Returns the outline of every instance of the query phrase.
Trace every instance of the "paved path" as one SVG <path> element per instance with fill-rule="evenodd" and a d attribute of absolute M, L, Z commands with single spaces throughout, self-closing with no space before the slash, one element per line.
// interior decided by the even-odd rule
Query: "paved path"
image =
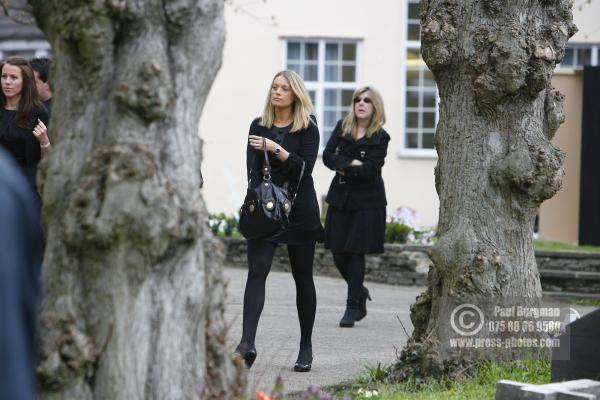
<path fill-rule="evenodd" d="M 263 390 L 271 391 L 277 374 L 283 375 L 286 391 L 302 391 L 312 384 L 320 387 L 351 379 L 366 371 L 366 365 L 375 365 L 379 362 L 388 364 L 395 360 L 395 348 L 401 349 L 407 338 L 397 318 L 398 316 L 410 334 L 412 330 L 409 314 L 409 306 L 425 288 L 394 286 L 367 282 L 373 300 L 367 304 L 368 315 L 353 328 L 339 328 L 338 323 L 345 309 L 346 287 L 344 280 L 324 277 L 315 277 L 318 304 L 313 337 L 314 362 L 310 373 L 298 373 L 293 371 L 293 365 L 297 357 L 300 336 L 295 301 L 295 288 L 291 274 L 271 271 L 267 280 L 266 301 L 258 328 L 256 344 L 258 356 L 248 375 L 250 391 Z M 232 323 L 229 338 L 232 352 L 241 336 L 243 294 L 247 270 L 234 268 L 225 268 L 225 274 L 229 279 L 226 319 Z"/>
<path fill-rule="evenodd" d="M 297 373 L 292 370 L 297 356 L 299 341 L 299 328 L 295 303 L 295 288 L 291 274 L 286 272 L 271 272 L 267 280 L 266 302 L 258 328 L 256 345 L 258 356 L 248 375 L 250 394 L 259 390 L 270 392 L 278 374 L 283 376 L 286 391 L 302 391 L 312 384 L 321 387 L 335 384 L 352 379 L 365 372 L 368 365 L 376 366 L 378 362 L 388 364 L 396 359 L 396 349 L 401 349 L 408 339 L 398 320 L 399 317 L 408 333 L 413 333 L 409 315 L 409 306 L 425 288 L 387 285 L 367 282 L 373 301 L 367 303 L 368 315 L 364 320 L 357 323 L 354 328 L 339 328 L 338 323 L 345 309 L 346 285 L 342 279 L 315 276 L 317 295 L 317 311 L 313 337 L 314 358 L 312 371 L 308 373 Z M 232 353 L 241 336 L 242 320 L 242 302 L 247 270 L 239 268 L 225 268 L 225 275 L 229 280 L 226 318 L 231 324 L 229 343 Z M 594 307 L 573 306 L 583 315 L 595 309 Z"/>

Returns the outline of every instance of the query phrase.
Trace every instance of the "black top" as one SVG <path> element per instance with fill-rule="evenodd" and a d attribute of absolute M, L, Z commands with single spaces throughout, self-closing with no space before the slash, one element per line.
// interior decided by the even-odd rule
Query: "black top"
<path fill-rule="evenodd" d="M 36 178 L 37 166 L 41 157 L 40 145 L 33 133 L 33 129 L 37 123 L 38 118 L 48 126 L 48 115 L 45 109 L 39 109 L 34 111 L 29 120 L 29 126 L 26 128 L 21 128 L 16 125 L 15 120 L 16 111 L 12 110 L 0 109 L 0 146 L 9 152 L 16 161 L 18 165 L 25 175 L 31 187 L 37 191 Z"/>
<path fill-rule="evenodd" d="M 269 151 L 268 155 L 271 168 L 271 181 L 282 187 L 287 181 L 290 189 L 296 189 L 302 166 L 302 159 L 306 163 L 303 177 L 289 217 L 289 228 L 295 230 L 320 232 L 321 236 L 323 230 L 320 220 L 319 207 L 312 177 L 312 171 L 318 154 L 319 142 L 319 133 L 317 125 L 314 121 L 305 129 L 299 131 L 287 133 L 291 127 L 281 128 L 281 134 L 278 127 L 269 129 L 259 124 L 259 118 L 252 121 L 249 132 L 254 135 L 261 136 L 275 141 L 290 154 L 288 159 L 282 163 L 275 155 Z M 251 188 L 262 181 L 261 170 L 264 159 L 264 154 L 262 150 L 255 150 L 247 145 L 247 170 Z"/>
<path fill-rule="evenodd" d="M 43 101 L 43 105 L 47 108 L 46 109 L 48 116 L 49 120 L 51 118 L 52 110 L 52 98 L 50 98 L 45 101 Z"/>
<path fill-rule="evenodd" d="M 370 137 L 364 137 L 356 141 L 349 135 L 343 135 L 341 119 L 336 125 L 328 142 L 323 152 L 323 161 L 326 166 L 335 171 L 343 171 L 346 176 L 335 175 L 331 183 L 327 196 L 328 204 L 337 208 L 349 211 L 383 207 L 387 206 L 384 183 L 381 174 L 381 169 L 384 164 L 390 137 L 385 130 L 381 129 Z M 363 164 L 359 166 L 349 166 L 353 159 L 361 160 Z"/>

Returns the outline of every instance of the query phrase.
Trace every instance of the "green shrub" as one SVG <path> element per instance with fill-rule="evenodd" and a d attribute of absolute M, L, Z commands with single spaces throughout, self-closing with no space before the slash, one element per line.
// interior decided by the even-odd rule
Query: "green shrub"
<path fill-rule="evenodd" d="M 224 236 L 226 237 L 239 236 L 239 224 L 238 219 L 232 216 L 228 216 L 223 213 L 219 213 L 217 214 L 209 214 L 208 225 L 212 232 L 216 236 Z"/>
<path fill-rule="evenodd" d="M 386 224 L 385 235 L 385 243 L 396 243 L 403 244 L 408 241 L 408 237 L 411 232 L 411 228 L 403 223 L 395 222 L 390 222 Z"/>

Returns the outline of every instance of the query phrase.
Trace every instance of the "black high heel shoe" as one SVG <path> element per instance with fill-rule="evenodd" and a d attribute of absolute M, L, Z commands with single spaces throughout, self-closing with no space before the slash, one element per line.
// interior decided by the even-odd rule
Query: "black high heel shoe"
<path fill-rule="evenodd" d="M 371 297 L 367 288 L 363 286 L 363 288 L 360 300 L 359 299 L 358 312 L 356 317 L 356 321 L 359 321 L 363 319 L 367 314 L 366 304 L 367 300 L 372 301 Z"/>
<path fill-rule="evenodd" d="M 299 355 L 297 360 L 294 366 L 294 372 L 308 372 L 311 370 L 313 358 L 312 349 L 311 347 L 304 349 L 300 349 Z"/>
<path fill-rule="evenodd" d="M 248 369 L 250 369 L 254 362 L 257 356 L 257 352 L 255 347 L 250 348 L 249 349 L 247 345 L 244 345 L 240 343 L 236 348 L 235 353 L 241 356 L 244 360 L 245 364 Z"/>

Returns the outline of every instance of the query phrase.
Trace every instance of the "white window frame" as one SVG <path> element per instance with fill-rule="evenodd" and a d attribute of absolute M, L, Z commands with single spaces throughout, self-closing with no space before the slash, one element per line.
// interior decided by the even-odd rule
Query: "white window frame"
<path fill-rule="evenodd" d="M 4 59 L 5 57 L 4 53 L 7 51 L 11 52 L 26 51 L 35 51 L 35 57 L 46 57 L 49 55 L 51 48 L 50 44 L 46 41 L 42 40 L 34 40 L 30 41 L 26 40 L 8 40 L 0 42 L 0 59 Z"/>
<path fill-rule="evenodd" d="M 282 69 L 286 69 L 288 61 L 287 52 L 287 46 L 288 42 L 296 42 L 305 43 L 309 42 L 318 44 L 317 75 L 318 81 L 305 81 L 305 85 L 308 91 L 315 91 L 315 100 L 314 104 L 316 117 L 320 127 L 324 121 L 324 108 L 325 104 L 324 94 L 326 89 L 347 90 L 356 90 L 360 85 L 359 77 L 361 76 L 361 70 L 362 38 L 334 37 L 312 37 L 286 36 L 281 38 L 282 42 L 283 64 Z M 356 45 L 355 74 L 355 82 L 331 82 L 325 81 L 325 45 L 328 43 L 350 43 Z M 326 144 L 325 137 L 325 133 L 328 135 L 332 132 L 320 132 L 321 141 L 319 149 L 319 154 L 321 154 Z"/>
<path fill-rule="evenodd" d="M 582 49 L 589 49 L 591 53 L 590 62 L 589 66 L 596 66 L 600 65 L 600 44 L 594 43 L 568 43 L 566 48 L 572 49 L 576 51 Z M 555 67 L 560 70 L 580 70 L 584 68 L 584 64 L 578 63 L 575 66 L 571 65 L 567 65 L 563 66 L 559 64 Z"/>
<path fill-rule="evenodd" d="M 407 105 L 406 101 L 407 89 L 407 84 L 406 77 L 408 69 L 408 58 L 407 60 L 408 49 L 413 49 L 420 50 L 421 45 L 420 41 L 408 40 L 408 26 L 409 20 L 408 15 L 409 1 L 405 1 L 404 12 L 401 17 L 401 23 L 403 27 L 404 37 L 403 45 L 401 49 L 402 57 L 404 61 L 401 70 L 401 76 L 400 80 L 402 89 L 401 104 L 401 117 L 400 117 L 402 132 L 399 143 L 398 156 L 405 158 L 437 158 L 437 153 L 435 149 L 411 148 L 406 147 L 406 140 L 407 130 L 406 123 Z M 439 93 L 436 89 L 435 123 L 436 129 L 439 118 Z"/>

